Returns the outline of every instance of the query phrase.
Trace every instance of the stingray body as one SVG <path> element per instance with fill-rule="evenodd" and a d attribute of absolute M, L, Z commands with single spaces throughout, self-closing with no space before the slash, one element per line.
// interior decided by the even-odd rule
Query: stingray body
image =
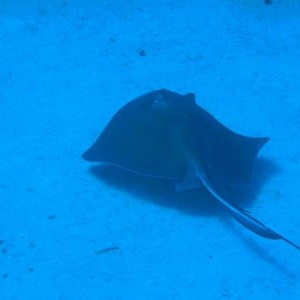
<path fill-rule="evenodd" d="M 113 117 L 96 141 L 82 156 L 86 160 L 92 162 L 100 162 L 110 164 L 144 176 L 167 178 L 174 181 L 178 191 L 204 185 L 225 208 L 231 213 L 234 218 L 248 229 L 261 236 L 271 239 L 281 239 L 300 250 L 300 247 L 269 228 L 254 218 L 246 211 L 230 203 L 227 197 L 227 190 L 229 185 L 246 185 L 250 183 L 253 175 L 253 166 L 259 151 L 269 138 L 264 138 L 247 137 L 236 133 L 228 129 L 205 110 L 196 104 L 194 93 L 182 95 L 163 89 L 145 94 L 131 101 L 120 109 Z"/>

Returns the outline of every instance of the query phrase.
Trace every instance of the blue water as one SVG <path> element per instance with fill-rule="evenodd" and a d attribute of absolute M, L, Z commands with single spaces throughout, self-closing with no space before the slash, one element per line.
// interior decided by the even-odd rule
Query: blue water
<path fill-rule="evenodd" d="M 131 99 L 155 89 L 165 88 L 181 93 L 195 92 L 198 103 L 234 131 L 251 136 L 268 136 L 272 139 L 262 150 L 256 167 L 252 186 L 247 187 L 246 199 L 241 199 L 241 205 L 269 226 L 295 242 L 300 243 L 299 195 L 300 127 L 300 2 L 274 0 L 268 5 L 263 0 L 171 1 L 2 1 L 0 6 L 0 299 L 125 299 L 240 299 L 300 299 L 300 252 L 283 242 L 267 240 L 253 234 L 238 224 L 202 188 L 177 194 L 169 182 L 145 178 L 107 168 L 97 171 L 79 157 L 95 139 L 116 111 Z"/>

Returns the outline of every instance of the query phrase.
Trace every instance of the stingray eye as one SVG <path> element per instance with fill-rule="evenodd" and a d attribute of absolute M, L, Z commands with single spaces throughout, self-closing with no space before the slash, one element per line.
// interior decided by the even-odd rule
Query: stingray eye
<path fill-rule="evenodd" d="M 156 93 L 153 98 L 152 106 L 155 110 L 160 111 L 165 111 L 168 107 L 168 102 L 166 100 L 165 96 L 161 93 Z"/>
<path fill-rule="evenodd" d="M 154 101 L 154 104 L 163 102 L 164 98 L 162 94 L 160 93 L 156 93 L 154 96 L 153 103 Z"/>

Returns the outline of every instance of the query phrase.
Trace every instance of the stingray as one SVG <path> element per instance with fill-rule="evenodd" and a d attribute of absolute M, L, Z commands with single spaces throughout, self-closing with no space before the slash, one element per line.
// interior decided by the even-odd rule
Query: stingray
<path fill-rule="evenodd" d="M 207 189 L 239 223 L 256 234 L 265 238 L 276 240 L 280 239 L 300 250 L 300 246 L 297 245 L 268 227 L 258 220 L 251 216 L 249 212 L 231 202 L 228 196 L 228 188 L 233 185 L 249 185 L 252 179 L 254 163 L 260 150 L 270 138 L 264 137 L 247 137 L 234 132 L 223 125 L 205 110 L 196 104 L 194 93 L 182 95 L 165 89 L 161 89 L 147 93 L 131 101 L 121 108 L 112 118 L 93 145 L 81 157 L 90 162 L 99 162 L 113 165 L 144 176 L 156 177 L 174 180 L 176 190 L 182 190 L 199 187 L 204 185 Z"/>

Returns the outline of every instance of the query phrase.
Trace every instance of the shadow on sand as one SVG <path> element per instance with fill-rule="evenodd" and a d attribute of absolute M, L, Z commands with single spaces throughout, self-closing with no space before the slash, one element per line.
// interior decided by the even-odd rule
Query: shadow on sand
<path fill-rule="evenodd" d="M 165 179 L 148 177 L 135 174 L 114 166 L 101 164 L 92 167 L 90 171 L 94 176 L 108 185 L 118 189 L 121 189 L 133 195 L 138 199 L 151 202 L 162 207 L 175 209 L 183 213 L 195 216 L 200 215 L 212 216 L 217 215 L 223 215 L 224 210 L 214 198 L 204 187 L 177 192 L 175 190 L 173 181 Z M 248 207 L 251 205 L 264 184 L 269 180 L 272 175 L 280 170 L 274 163 L 269 160 L 260 158 L 256 163 L 252 183 L 248 186 L 232 186 L 228 188 L 229 198 L 235 203 L 242 207 Z"/>

